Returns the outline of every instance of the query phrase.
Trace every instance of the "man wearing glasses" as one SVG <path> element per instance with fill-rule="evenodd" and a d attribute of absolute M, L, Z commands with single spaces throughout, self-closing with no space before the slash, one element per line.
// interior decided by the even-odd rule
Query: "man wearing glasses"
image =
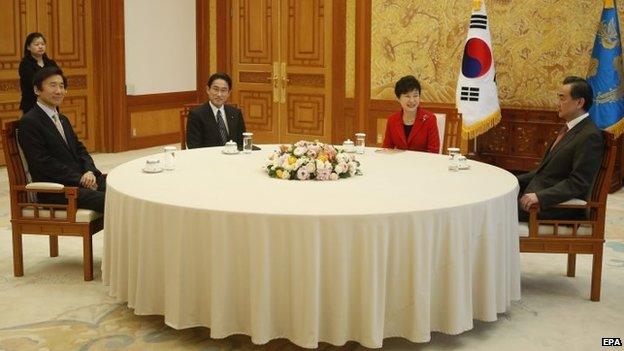
<path fill-rule="evenodd" d="M 242 133 L 245 132 L 245 125 L 241 110 L 229 105 L 225 105 L 231 91 L 232 85 L 232 80 L 226 73 L 215 73 L 209 77 L 206 90 L 209 98 L 208 102 L 190 111 L 187 122 L 186 137 L 187 145 L 189 149 L 202 147 L 223 146 L 227 141 L 232 140 L 237 143 L 239 149 L 242 149 L 242 144 L 243 140 Z"/>

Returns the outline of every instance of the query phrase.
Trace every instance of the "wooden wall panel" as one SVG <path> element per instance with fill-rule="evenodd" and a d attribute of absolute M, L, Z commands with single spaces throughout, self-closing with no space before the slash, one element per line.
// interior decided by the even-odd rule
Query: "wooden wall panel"
<path fill-rule="evenodd" d="M 129 138 L 128 143 L 129 148 L 133 149 L 180 142 L 180 112 L 184 105 L 196 102 L 197 91 L 187 91 L 185 92 L 180 92 L 134 96 L 127 96 L 127 111 L 130 124 Z"/>

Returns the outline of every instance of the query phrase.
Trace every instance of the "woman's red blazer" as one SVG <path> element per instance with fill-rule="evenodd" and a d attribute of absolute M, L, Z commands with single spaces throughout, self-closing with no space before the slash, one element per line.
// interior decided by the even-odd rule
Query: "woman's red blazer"
<path fill-rule="evenodd" d="M 420 151 L 424 151 L 432 153 L 439 153 L 440 141 L 438 132 L 436 116 L 431 112 L 418 107 L 417 111 L 417 115 L 408 138 L 406 138 L 402 116 L 403 109 L 389 116 L 386 127 L 385 135 L 382 147 L 387 148 L 395 148 L 405 150 Z"/>

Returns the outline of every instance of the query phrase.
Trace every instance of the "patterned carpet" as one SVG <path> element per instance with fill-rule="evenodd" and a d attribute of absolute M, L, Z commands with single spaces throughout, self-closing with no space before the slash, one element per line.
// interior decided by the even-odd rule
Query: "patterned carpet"
<path fill-rule="evenodd" d="M 218 340 L 210 339 L 210 330 L 206 328 L 175 330 L 165 325 L 161 316 L 137 316 L 124 305 L 116 304 L 101 281 L 102 233 L 94 235 L 94 254 L 95 280 L 85 283 L 82 278 L 82 240 L 75 238 L 59 238 L 60 257 L 48 258 L 48 242 L 46 237 L 28 236 L 24 238 L 25 277 L 13 278 L 9 214 L 8 188 L 6 170 L 0 167 L 0 350 L 283 350 L 301 349 L 286 340 L 274 340 L 265 345 L 254 345 L 247 336 L 237 335 Z M 624 337 L 624 236 L 624 190 L 609 196 L 607 220 L 607 243 L 605 249 L 601 302 L 595 303 L 588 300 L 591 260 L 589 256 L 579 256 L 577 266 L 577 278 L 565 277 L 566 258 L 562 255 L 522 254 L 522 300 L 513 304 L 509 312 L 501 315 L 498 321 L 490 323 L 475 322 L 475 329 L 457 336 L 433 333 L 431 343 L 417 344 L 398 338 L 385 339 L 383 350 L 524 350 L 529 349 L 552 350 L 599 350 L 602 337 Z M 109 170 L 120 162 L 159 151 L 153 148 L 125 153 L 96 155 L 96 163 L 104 170 Z M 354 341 L 343 346 L 319 345 L 320 350 L 365 350 Z"/>

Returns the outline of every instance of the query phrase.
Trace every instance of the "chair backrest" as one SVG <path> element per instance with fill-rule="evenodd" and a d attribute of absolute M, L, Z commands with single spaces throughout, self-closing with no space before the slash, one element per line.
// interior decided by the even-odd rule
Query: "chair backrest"
<path fill-rule="evenodd" d="M 28 180 L 20 152 L 20 150 L 17 139 L 18 126 L 19 122 L 17 121 L 12 121 L 5 124 L 2 130 L 2 143 L 7 169 L 9 180 L 9 186 L 12 187 L 18 185 L 24 185 L 28 184 Z"/>
<path fill-rule="evenodd" d="M 187 149 L 186 144 L 186 127 L 188 115 L 191 109 L 192 110 L 202 104 L 199 103 L 192 103 L 188 104 L 185 104 L 180 112 L 180 136 L 181 150 Z"/>
<path fill-rule="evenodd" d="M 454 115 L 442 113 L 435 113 L 436 119 L 437 119 L 438 131 L 440 139 L 440 148 L 439 153 L 444 153 L 448 147 L 460 147 L 461 143 L 462 121 L 461 115 Z"/>
<path fill-rule="evenodd" d="M 607 196 L 610 189 L 614 166 L 617 153 L 617 147 L 614 135 L 606 131 L 602 131 L 605 143 L 605 147 L 599 171 L 596 177 L 591 193 L 590 200 L 599 204 L 598 208 L 594 209 L 590 212 L 590 219 L 595 220 L 603 226 L 604 226 Z"/>
<path fill-rule="evenodd" d="M 444 113 L 434 113 L 435 117 L 436 115 L 436 120 L 438 129 L 439 141 L 439 154 L 443 153 L 445 149 L 444 149 L 443 145 L 444 141 L 444 134 L 445 128 L 446 114 Z"/>

